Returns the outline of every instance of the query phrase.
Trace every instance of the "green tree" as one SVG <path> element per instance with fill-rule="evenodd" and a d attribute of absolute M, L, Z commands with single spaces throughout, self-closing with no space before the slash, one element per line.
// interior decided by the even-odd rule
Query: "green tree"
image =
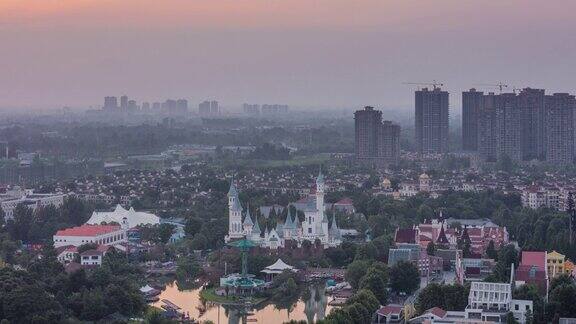
<path fill-rule="evenodd" d="M 519 324 L 519 323 L 514 317 L 512 312 L 508 312 L 506 316 L 506 323 L 509 324 Z"/>
<path fill-rule="evenodd" d="M 5 224 L 5 214 L 4 210 L 0 207 L 0 230 Z"/>
<path fill-rule="evenodd" d="M 422 313 L 427 310 L 434 307 L 439 307 L 445 309 L 444 294 L 443 287 L 439 284 L 435 283 L 431 283 L 424 288 L 418 295 L 416 306 L 418 313 Z"/>
<path fill-rule="evenodd" d="M 387 281 L 387 277 L 380 271 L 374 268 L 370 268 L 366 274 L 361 279 L 359 283 L 359 289 L 363 289 L 371 291 L 377 298 L 382 305 L 386 305 L 388 300 Z"/>
<path fill-rule="evenodd" d="M 366 273 L 370 262 L 365 260 L 356 260 L 349 264 L 346 271 L 345 276 L 346 280 L 349 282 L 352 287 L 357 288 L 359 284 L 360 280 Z"/>
<path fill-rule="evenodd" d="M 434 256 L 436 251 L 436 249 L 435 244 L 431 241 L 430 241 L 427 246 L 427 248 L 426 250 L 428 255 L 430 256 Z"/>
<path fill-rule="evenodd" d="M 158 226 L 157 239 L 157 241 L 162 243 L 164 244 L 168 243 L 169 240 L 173 232 L 175 226 L 171 224 L 165 223 L 163 223 Z"/>
<path fill-rule="evenodd" d="M 510 277 L 511 267 L 512 264 L 517 265 L 518 263 L 518 253 L 514 245 L 510 244 L 500 249 L 498 253 L 498 261 L 493 272 L 487 279 L 487 281 L 498 282 L 508 282 Z"/>
<path fill-rule="evenodd" d="M 186 234 L 191 237 L 193 237 L 198 233 L 200 232 L 203 222 L 199 219 L 195 217 L 189 217 L 186 222 L 185 227 L 184 229 Z"/>
<path fill-rule="evenodd" d="M 576 317 L 576 303 L 573 301 L 576 301 L 576 285 L 572 284 L 564 284 L 555 287 L 550 293 L 549 300 L 555 311 L 560 317 Z"/>
<path fill-rule="evenodd" d="M 369 290 L 361 289 L 357 293 L 353 295 L 347 300 L 347 304 L 362 303 L 371 314 L 375 312 L 380 306 L 380 302 L 373 293 Z"/>
<path fill-rule="evenodd" d="M 400 261 L 390 269 L 390 285 L 392 289 L 396 292 L 402 292 L 408 294 L 410 294 L 419 288 L 420 284 L 420 275 L 418 269 L 415 265 L 410 262 Z"/>
<path fill-rule="evenodd" d="M 496 261 L 498 260 L 498 253 L 495 248 L 495 245 L 493 240 L 490 240 L 490 241 L 486 250 L 486 253 L 487 257 Z"/>

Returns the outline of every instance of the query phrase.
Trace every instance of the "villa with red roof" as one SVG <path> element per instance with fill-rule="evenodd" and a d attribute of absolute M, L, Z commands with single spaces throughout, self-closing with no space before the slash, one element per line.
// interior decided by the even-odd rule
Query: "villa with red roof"
<path fill-rule="evenodd" d="M 57 248 L 63 246 L 79 246 L 88 243 L 95 243 L 101 245 L 113 245 L 127 242 L 126 230 L 128 226 L 114 225 L 93 225 L 85 224 L 80 226 L 65 229 L 57 231 L 53 237 L 54 245 Z"/>
<path fill-rule="evenodd" d="M 515 272 L 515 282 L 516 286 L 520 286 L 524 284 L 533 284 L 537 286 L 541 295 L 546 295 L 548 290 L 547 256 L 546 251 L 523 251 L 520 264 Z"/>

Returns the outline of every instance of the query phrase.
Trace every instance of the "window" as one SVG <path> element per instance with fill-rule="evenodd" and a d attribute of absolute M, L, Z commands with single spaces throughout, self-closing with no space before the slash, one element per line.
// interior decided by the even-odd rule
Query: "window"
<path fill-rule="evenodd" d="M 308 228 L 308 233 L 311 234 L 312 233 L 312 229 L 310 228 Z"/>
<path fill-rule="evenodd" d="M 519 306 L 517 303 L 515 306 L 515 310 L 518 311 L 519 310 Z"/>

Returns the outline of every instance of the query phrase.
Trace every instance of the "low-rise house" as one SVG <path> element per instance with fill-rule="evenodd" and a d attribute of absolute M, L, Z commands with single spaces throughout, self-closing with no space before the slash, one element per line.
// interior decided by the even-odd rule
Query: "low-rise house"
<path fill-rule="evenodd" d="M 56 248 L 57 257 L 58 261 L 64 264 L 67 264 L 74 261 L 74 260 L 78 254 L 78 251 L 76 246 L 72 245 L 66 245 L 68 246 L 63 246 Z"/>
<path fill-rule="evenodd" d="M 386 305 L 377 310 L 375 314 L 373 319 L 372 324 L 381 324 L 400 323 L 404 321 L 404 309 L 402 305 Z"/>
<path fill-rule="evenodd" d="M 524 284 L 533 284 L 537 286 L 541 295 L 546 296 L 548 291 L 548 280 L 547 253 L 539 251 L 523 251 L 521 257 L 521 261 L 515 273 L 515 285 L 518 287 Z"/>
<path fill-rule="evenodd" d="M 343 212 L 349 214 L 354 214 L 356 211 L 354 207 L 352 199 L 348 198 L 343 198 L 337 202 L 332 205 L 334 210 L 336 211 Z"/>
<path fill-rule="evenodd" d="M 547 253 L 547 271 L 549 275 L 550 279 L 565 273 L 565 266 L 566 264 L 565 259 L 565 255 L 559 253 L 555 251 L 554 251 Z"/>
<path fill-rule="evenodd" d="M 96 249 L 93 249 L 82 252 L 80 255 L 80 264 L 83 266 L 101 266 L 104 254 L 103 252 Z"/>

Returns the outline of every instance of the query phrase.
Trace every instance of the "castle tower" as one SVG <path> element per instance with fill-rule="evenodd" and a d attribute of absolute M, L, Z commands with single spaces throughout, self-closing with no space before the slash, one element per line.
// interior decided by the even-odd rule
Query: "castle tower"
<path fill-rule="evenodd" d="M 233 239 L 243 238 L 242 214 L 242 207 L 239 201 L 238 192 L 235 186 L 234 181 L 232 181 L 230 187 L 228 194 L 229 216 L 229 230 L 227 238 L 226 236 L 226 241 Z"/>
<path fill-rule="evenodd" d="M 318 213 L 319 213 L 317 218 L 318 220 L 322 220 L 323 219 L 324 209 L 324 202 L 325 188 L 324 177 L 322 173 L 321 168 L 318 175 L 318 176 L 316 180 L 316 206 Z"/>
<path fill-rule="evenodd" d="M 250 212 L 249 206 L 247 206 L 247 209 L 245 217 L 243 224 L 243 231 L 245 236 L 246 234 L 246 237 L 250 237 L 252 233 L 252 231 L 254 224 L 251 217 Z"/>

